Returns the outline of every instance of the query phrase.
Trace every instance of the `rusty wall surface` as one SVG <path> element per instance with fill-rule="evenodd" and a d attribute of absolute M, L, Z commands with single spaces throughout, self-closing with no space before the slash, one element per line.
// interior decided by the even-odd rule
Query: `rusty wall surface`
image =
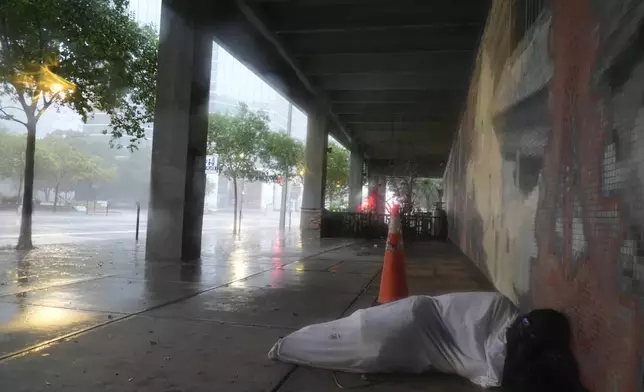
<path fill-rule="evenodd" d="M 644 325 L 644 2 L 636 0 L 577 0 L 553 1 L 516 47 L 512 24 L 516 17 L 510 1 L 495 0 L 483 38 L 461 127 L 452 149 L 444 179 L 451 238 L 479 265 L 501 291 L 525 308 L 550 307 L 566 311 L 574 324 L 576 348 L 584 379 L 592 391 L 644 392 L 643 338 Z"/>

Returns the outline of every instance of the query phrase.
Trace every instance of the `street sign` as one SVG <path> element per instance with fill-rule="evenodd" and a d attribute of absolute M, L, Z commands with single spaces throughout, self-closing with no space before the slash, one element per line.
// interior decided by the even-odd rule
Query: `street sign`
<path fill-rule="evenodd" d="M 206 170 L 208 171 L 212 171 L 216 170 L 217 164 L 217 157 L 213 155 L 210 155 L 206 157 Z"/>

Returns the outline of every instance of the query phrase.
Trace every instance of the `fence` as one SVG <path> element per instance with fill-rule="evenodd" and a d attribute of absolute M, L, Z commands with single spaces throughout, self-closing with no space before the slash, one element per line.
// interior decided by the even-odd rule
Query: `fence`
<path fill-rule="evenodd" d="M 323 212 L 321 224 L 321 236 L 325 238 L 335 237 L 354 238 L 364 238 L 368 239 L 385 238 L 387 235 L 390 216 L 386 215 L 344 212 L 327 212 Z M 401 218 L 401 225 L 403 233 L 403 237 L 407 240 L 445 240 L 447 237 L 447 225 L 445 217 L 435 216 L 430 213 L 419 214 L 403 215 Z"/>

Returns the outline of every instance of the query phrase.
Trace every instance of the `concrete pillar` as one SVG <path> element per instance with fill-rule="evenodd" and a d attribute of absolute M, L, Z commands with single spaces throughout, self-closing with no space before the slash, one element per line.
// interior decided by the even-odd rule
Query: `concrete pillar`
<path fill-rule="evenodd" d="M 349 184 L 349 212 L 359 212 L 359 209 L 362 203 L 362 177 L 364 161 L 362 154 L 354 150 L 351 150 L 350 159 Z"/>
<path fill-rule="evenodd" d="M 164 0 L 161 15 L 159 59 L 152 154 L 150 194 L 147 231 L 146 258 L 152 260 L 166 259 L 179 260 L 194 260 L 200 257 L 206 177 L 205 171 L 212 48 L 213 37 L 192 20 L 171 10 Z"/>
<path fill-rule="evenodd" d="M 315 108 L 308 114 L 307 135 L 305 151 L 305 158 L 306 164 L 304 177 L 302 207 L 301 210 L 301 229 L 308 229 L 319 230 L 321 225 L 321 214 L 324 207 L 324 195 L 326 175 L 326 159 L 328 142 L 327 125 L 327 118 L 326 111 L 321 108 Z"/>

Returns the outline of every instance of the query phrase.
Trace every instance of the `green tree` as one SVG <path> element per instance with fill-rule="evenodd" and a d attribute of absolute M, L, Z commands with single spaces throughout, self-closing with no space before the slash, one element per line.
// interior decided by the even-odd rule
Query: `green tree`
<path fill-rule="evenodd" d="M 134 150 L 113 148 L 106 142 L 106 137 L 89 136 L 84 132 L 58 130 L 49 134 L 65 137 L 70 144 L 92 156 L 102 158 L 104 167 L 110 167 L 113 172 L 110 181 L 102 181 L 86 183 L 87 197 L 95 200 L 98 194 L 104 200 L 127 202 L 133 205 L 136 201 L 146 204 L 149 187 L 151 151 L 151 140 L 141 139 Z M 126 139 L 121 142 L 126 143 Z M 109 183 L 109 187 L 104 186 Z"/>
<path fill-rule="evenodd" d="M 267 168 L 261 167 L 260 163 L 265 160 L 267 155 L 265 142 L 269 131 L 269 117 L 264 111 L 251 111 L 246 104 L 240 103 L 237 112 L 233 114 L 224 114 L 218 113 L 211 115 L 209 123 L 208 138 L 208 153 L 218 157 L 217 172 L 233 182 L 234 192 L 234 222 L 233 231 L 237 233 L 238 223 L 237 211 L 241 217 L 242 210 L 239 206 L 239 182 L 242 182 L 242 195 L 245 182 L 269 180 L 270 176 Z"/>
<path fill-rule="evenodd" d="M 24 137 L 17 135 L 11 134 L 5 131 L 0 131 L 0 179 L 10 179 L 14 181 L 18 180 L 17 191 L 19 197 L 22 191 L 22 187 L 24 171 L 24 165 L 25 143 Z"/>
<path fill-rule="evenodd" d="M 37 125 L 43 114 L 52 107 L 66 106 L 76 111 L 85 120 L 95 110 L 110 114 L 112 134 L 116 139 L 128 134 L 130 138 L 130 147 L 134 148 L 137 140 L 144 136 L 144 124 L 152 121 L 154 108 L 158 42 L 155 31 L 149 27 L 140 27 L 129 13 L 127 0 L 5 0 L 0 8 L 0 94 L 9 99 L 13 104 L 0 107 L 0 118 L 17 122 L 27 128 L 27 140 L 25 152 L 23 206 L 20 234 L 17 248 L 32 249 L 31 224 Z"/>
<path fill-rule="evenodd" d="M 327 155 L 327 167 L 325 188 L 326 198 L 331 209 L 347 208 L 345 199 L 348 194 L 349 166 L 349 151 L 337 143 L 331 141 L 329 144 L 330 150 Z"/>
<path fill-rule="evenodd" d="M 19 199 L 22 193 L 24 178 L 25 156 L 25 149 L 26 141 L 24 136 L 9 133 L 5 131 L 0 131 L 0 179 L 10 179 L 16 183 L 16 193 Z M 38 147 L 35 154 L 36 174 L 44 173 L 48 166 L 48 162 L 42 148 Z M 40 179 L 37 175 L 36 180 Z"/>
<path fill-rule="evenodd" d="M 38 155 L 42 162 L 38 167 L 42 167 L 41 179 L 43 188 L 50 189 L 54 191 L 54 199 L 53 210 L 56 212 L 60 198 L 60 193 L 72 190 L 80 183 L 96 184 L 102 182 L 108 181 L 114 178 L 115 174 L 113 169 L 104 167 L 102 158 L 92 156 L 83 151 L 76 148 L 64 138 L 53 136 L 48 136 L 42 140 L 42 153 Z"/>
<path fill-rule="evenodd" d="M 283 131 L 279 132 L 266 132 L 264 138 L 263 147 L 259 148 L 262 153 L 261 161 L 269 176 L 275 178 L 280 177 L 290 179 L 301 177 L 304 166 L 304 143 L 294 138 Z"/>

